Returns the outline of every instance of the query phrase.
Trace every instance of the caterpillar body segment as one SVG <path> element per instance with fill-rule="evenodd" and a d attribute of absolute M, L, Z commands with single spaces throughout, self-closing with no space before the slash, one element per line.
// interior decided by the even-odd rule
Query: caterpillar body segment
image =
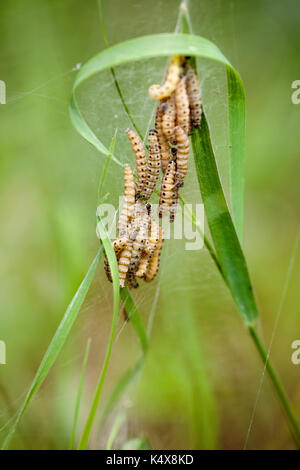
<path fill-rule="evenodd" d="M 188 169 L 189 147 L 189 140 L 187 135 L 181 127 L 177 126 L 175 130 L 177 145 L 176 163 L 177 167 L 177 173 L 179 181 L 183 182 L 184 178 L 186 175 Z"/>
<path fill-rule="evenodd" d="M 128 226 L 131 219 L 133 215 L 133 211 L 135 202 L 135 191 L 133 174 L 130 167 L 127 163 L 124 167 L 124 199 L 122 208 L 118 224 L 118 229 L 120 237 L 126 236 L 128 233 Z"/>
<path fill-rule="evenodd" d="M 149 254 L 147 252 L 143 252 L 139 263 L 137 272 L 136 273 L 136 277 L 141 278 L 143 278 L 145 275 L 148 268 L 148 266 L 150 258 Z"/>
<path fill-rule="evenodd" d="M 179 193 L 179 185 L 180 184 L 176 183 L 176 174 L 175 177 L 175 183 L 174 188 L 173 195 L 170 208 L 170 221 L 171 223 L 174 222 L 177 210 L 178 201 Z"/>
<path fill-rule="evenodd" d="M 165 173 L 162 180 L 160 198 L 158 210 L 158 214 L 160 218 L 166 213 L 168 213 L 170 209 L 172 201 L 174 197 L 174 192 L 176 191 L 175 184 L 176 164 L 174 160 L 169 162 L 169 163 Z"/>
<path fill-rule="evenodd" d="M 145 276 L 145 281 L 148 282 L 152 281 L 158 273 L 160 261 L 160 257 L 162 248 L 163 240 L 163 230 L 160 226 L 159 229 L 159 241 L 157 245 L 153 255 L 150 261 L 149 262 L 147 270 Z"/>
<path fill-rule="evenodd" d="M 127 242 L 127 239 L 124 237 L 123 237 L 116 239 L 113 243 L 113 248 L 118 262 L 120 255 L 120 254 L 125 247 Z M 104 262 L 104 269 L 106 274 L 109 281 L 112 282 L 112 276 L 108 260 L 108 259 L 105 255 Z"/>
<path fill-rule="evenodd" d="M 120 287 L 123 288 L 125 284 L 126 279 L 131 257 L 133 245 L 133 241 L 129 239 L 125 247 L 121 252 L 118 264 L 119 268 L 119 273 Z"/>
<path fill-rule="evenodd" d="M 147 162 L 144 147 L 136 133 L 130 129 L 127 129 L 126 131 L 134 153 L 136 161 L 136 166 L 138 178 L 136 185 L 136 197 L 140 194 L 144 188 L 146 180 L 147 168 Z"/>
<path fill-rule="evenodd" d="M 201 124 L 202 113 L 202 109 L 201 92 L 197 76 L 193 68 L 189 64 L 185 66 L 186 74 L 186 88 L 190 106 L 191 118 L 191 123 L 194 128 L 199 128 Z"/>
<path fill-rule="evenodd" d="M 162 128 L 164 135 L 168 142 L 173 143 L 175 143 L 175 134 L 176 116 L 175 95 L 173 92 L 172 94 L 169 98 L 168 101 L 162 104 L 162 108 L 164 112 L 162 119 Z"/>
<path fill-rule="evenodd" d="M 128 272 L 126 278 L 126 283 L 129 288 L 134 288 L 134 289 L 139 287 L 139 285 L 136 278 L 135 274 L 131 272 Z"/>
<path fill-rule="evenodd" d="M 191 132 L 190 111 L 190 107 L 189 100 L 186 89 L 186 77 L 184 76 L 180 78 L 180 79 L 175 91 L 175 99 L 176 113 L 177 125 L 181 127 L 188 136 Z"/>
<path fill-rule="evenodd" d="M 160 171 L 161 163 L 161 156 L 160 147 L 158 141 L 158 134 L 156 130 L 150 130 L 148 140 L 149 145 L 148 164 L 147 175 L 146 179 L 145 188 L 143 192 L 143 199 L 148 200 L 151 196 L 158 180 Z"/>
<path fill-rule="evenodd" d="M 164 173 L 166 169 L 170 159 L 170 148 L 167 140 L 163 132 L 162 123 L 164 113 L 163 104 L 161 103 L 157 108 L 156 112 L 155 123 L 155 129 L 157 132 L 158 141 L 160 146 L 161 162 L 161 168 L 163 173 Z"/>
<path fill-rule="evenodd" d="M 157 100 L 161 100 L 170 96 L 175 89 L 179 80 L 180 70 L 182 59 L 180 55 L 174 55 L 171 59 L 163 85 L 154 85 L 150 86 L 149 90 L 149 94 L 151 98 Z"/>

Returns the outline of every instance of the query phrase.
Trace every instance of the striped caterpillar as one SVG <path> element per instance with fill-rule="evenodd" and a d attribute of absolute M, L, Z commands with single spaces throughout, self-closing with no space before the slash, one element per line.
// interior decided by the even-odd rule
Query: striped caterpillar
<path fill-rule="evenodd" d="M 159 175 L 161 164 L 161 156 L 160 147 L 158 141 L 158 134 L 156 130 L 150 130 L 148 138 L 149 148 L 149 152 L 147 174 L 145 188 L 143 192 L 143 199 L 148 200 L 151 196 L 156 185 Z"/>
<path fill-rule="evenodd" d="M 177 87 L 176 86 L 175 95 L 176 115 L 177 125 L 181 127 L 187 135 L 190 135 L 191 131 L 189 99 L 187 94 L 186 85 L 186 76 L 181 77 Z"/>
<path fill-rule="evenodd" d="M 169 97 L 168 101 L 162 104 L 162 109 L 163 107 L 164 113 L 162 119 L 162 129 L 164 134 L 167 141 L 171 143 L 175 143 L 175 138 L 174 131 L 176 123 L 176 114 L 175 99 L 175 95 L 174 93 Z"/>
<path fill-rule="evenodd" d="M 202 109 L 201 94 L 200 87 L 198 81 L 197 76 L 193 68 L 188 64 L 185 66 L 186 74 L 186 86 L 189 102 L 191 114 L 191 123 L 193 127 L 198 128 L 200 127 L 202 114 Z"/>
<path fill-rule="evenodd" d="M 176 164 L 174 160 L 169 162 L 169 163 L 165 173 L 162 180 L 160 198 L 158 212 L 160 218 L 166 213 L 170 212 L 170 208 L 176 192 L 175 184 Z"/>
<path fill-rule="evenodd" d="M 116 239 L 113 243 L 113 247 L 117 260 L 118 261 L 120 254 L 125 247 L 127 242 L 127 239 L 124 237 Z M 104 262 L 104 269 L 106 274 L 109 281 L 112 282 L 112 277 L 110 268 L 108 260 L 106 256 L 105 255 Z"/>
<path fill-rule="evenodd" d="M 151 224 L 149 237 L 148 242 L 149 242 L 147 246 L 145 248 L 142 254 L 138 267 L 136 274 L 137 277 L 142 278 L 145 276 L 148 268 L 149 263 L 154 253 L 158 243 L 159 243 L 159 235 L 160 237 L 159 227 L 155 220 L 151 219 Z"/>
<path fill-rule="evenodd" d="M 133 211 L 135 202 L 135 195 L 134 180 L 132 171 L 129 165 L 127 163 L 124 167 L 124 198 L 122 210 L 119 219 L 118 225 L 118 229 L 120 237 L 128 235 L 128 226 L 133 215 Z"/>
<path fill-rule="evenodd" d="M 177 175 L 180 183 L 182 183 L 187 172 L 188 168 L 189 146 L 189 141 L 188 137 L 181 127 L 177 126 L 175 130 L 177 145 L 177 154 L 176 158 L 177 170 Z"/>
<path fill-rule="evenodd" d="M 136 197 L 140 194 L 144 188 L 146 180 L 147 168 L 147 162 L 144 147 L 136 133 L 130 129 L 127 129 L 126 132 L 130 141 L 133 151 L 135 155 L 138 178 L 136 186 Z"/>
<path fill-rule="evenodd" d="M 161 100 L 170 96 L 175 89 L 179 80 L 181 61 L 181 56 L 175 54 L 171 59 L 166 76 L 165 80 L 163 85 L 154 85 L 150 86 L 149 90 L 149 94 L 151 98 L 157 100 Z"/>
<path fill-rule="evenodd" d="M 162 248 L 163 240 L 163 231 L 162 227 L 159 227 L 159 240 L 155 249 L 152 257 L 149 262 L 148 268 L 145 275 L 145 281 L 148 282 L 152 281 L 158 273 L 160 261 L 160 257 Z"/>
<path fill-rule="evenodd" d="M 155 129 L 157 132 L 158 141 L 160 146 L 161 162 L 161 168 L 163 173 L 164 173 L 168 165 L 170 158 L 170 148 L 167 140 L 163 132 L 162 126 L 162 122 L 164 113 L 164 105 L 162 102 L 157 108 L 156 112 L 155 123 Z"/>

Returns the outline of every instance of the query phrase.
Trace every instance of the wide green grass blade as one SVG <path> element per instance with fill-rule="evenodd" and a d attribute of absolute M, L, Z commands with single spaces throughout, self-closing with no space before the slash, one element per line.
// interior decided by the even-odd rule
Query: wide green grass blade
<path fill-rule="evenodd" d="M 192 139 L 193 150 L 197 174 L 206 214 L 211 234 L 220 264 L 228 285 L 239 310 L 247 325 L 252 324 L 258 315 L 258 312 L 244 256 L 227 206 L 218 172 L 210 137 L 209 128 L 204 114 L 203 113 L 201 128 L 193 130 Z"/>
<path fill-rule="evenodd" d="M 82 395 L 85 376 L 86 368 L 88 360 L 89 353 L 91 341 L 89 337 L 85 351 L 81 372 L 78 390 L 76 400 L 74 416 L 73 422 L 72 431 L 69 447 L 70 450 L 74 449 L 73 448 L 75 438 L 78 419 L 81 401 Z"/>
<path fill-rule="evenodd" d="M 2 449 L 7 449 L 10 441 L 22 417 L 30 403 L 48 374 L 59 354 L 67 339 L 71 329 L 78 314 L 88 291 L 95 274 L 103 249 L 101 246 L 87 273 L 75 295 L 69 305 L 57 329 L 55 334 L 50 343 L 31 385 L 24 402 L 3 444 Z"/>
<path fill-rule="evenodd" d="M 97 218 L 97 229 L 109 263 L 113 281 L 113 293 L 114 303 L 112 323 L 108 344 L 104 361 L 92 403 L 88 418 L 87 419 L 78 448 L 82 450 L 86 449 L 96 414 L 101 395 L 102 390 L 108 367 L 112 349 L 113 342 L 115 334 L 118 316 L 120 295 L 118 266 L 114 250 L 108 234 L 99 216 Z"/>
<path fill-rule="evenodd" d="M 243 231 L 244 196 L 245 150 L 245 96 L 243 87 L 239 76 L 233 72 L 231 68 L 226 66 L 227 74 L 228 100 L 229 135 L 230 153 L 231 191 L 232 210 L 236 228 L 240 241 L 242 241 Z"/>
<path fill-rule="evenodd" d="M 83 66 L 77 76 L 73 88 L 73 92 L 69 109 L 72 122 L 79 133 L 102 153 L 106 156 L 109 152 L 99 137 L 97 137 L 87 124 L 79 110 L 76 98 L 76 90 L 79 85 L 94 75 L 108 69 L 112 70 L 115 66 L 148 58 L 178 54 L 208 59 L 218 62 L 226 66 L 228 83 L 228 100 L 229 122 L 231 180 L 231 191 L 233 215 L 238 233 L 241 239 L 243 218 L 244 158 L 245 123 L 245 99 L 243 85 L 239 75 L 215 44 L 204 38 L 190 34 L 182 33 L 178 34 L 166 33 L 135 38 L 108 48 L 96 55 Z M 123 164 L 113 155 L 113 160 L 120 165 Z M 185 21 L 185 31 L 189 26 L 189 22 Z M 184 22 L 185 16 L 183 14 L 181 22 Z"/>

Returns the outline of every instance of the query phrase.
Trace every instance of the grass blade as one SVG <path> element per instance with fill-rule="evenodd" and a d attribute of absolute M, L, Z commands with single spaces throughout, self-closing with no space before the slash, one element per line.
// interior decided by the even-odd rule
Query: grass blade
<path fill-rule="evenodd" d="M 230 177 L 231 196 L 233 216 L 237 232 L 241 242 L 243 234 L 243 212 L 244 190 L 244 178 L 245 156 L 245 98 L 244 89 L 240 81 L 240 77 L 228 66 L 226 67 L 227 73 L 228 101 L 229 135 L 230 153 L 230 169 L 231 173 Z"/>
<path fill-rule="evenodd" d="M 72 431 L 69 447 L 70 450 L 74 449 L 73 448 L 77 425 L 79 413 L 81 401 L 84 382 L 86 368 L 88 359 L 91 341 L 89 337 L 85 351 L 80 378 L 78 390 L 75 407 L 75 408 Z"/>
<path fill-rule="evenodd" d="M 45 379 L 58 356 L 69 335 L 70 331 L 79 312 L 90 286 L 95 274 L 103 249 L 101 246 L 87 273 L 75 295 L 69 305 L 49 345 L 31 385 L 24 402 L 3 444 L 2 449 L 7 449 L 11 439 L 22 417 L 37 391 Z"/>
<path fill-rule="evenodd" d="M 192 137 L 192 143 L 197 175 L 210 231 L 221 267 L 238 308 L 244 319 L 247 325 L 252 324 L 258 315 L 258 312 L 244 256 L 226 203 L 220 180 L 212 147 L 208 125 L 204 114 L 203 113 L 201 128 L 193 130 Z"/>
<path fill-rule="evenodd" d="M 113 289 L 114 305 L 112 323 L 108 344 L 104 361 L 90 410 L 82 436 L 78 448 L 82 450 L 86 449 L 96 414 L 101 395 L 102 390 L 108 367 L 112 349 L 113 342 L 115 334 L 118 316 L 120 292 L 119 283 L 119 278 L 118 265 L 113 247 L 106 230 L 99 216 L 97 218 L 97 227 L 106 255 L 108 259 L 113 281 Z"/>

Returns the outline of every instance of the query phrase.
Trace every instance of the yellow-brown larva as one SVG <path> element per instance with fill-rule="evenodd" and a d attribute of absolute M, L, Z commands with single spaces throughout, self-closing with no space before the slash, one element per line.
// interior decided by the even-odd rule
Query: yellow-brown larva
<path fill-rule="evenodd" d="M 136 166 L 138 179 L 136 185 L 136 194 L 138 195 L 144 188 L 146 180 L 147 168 L 147 162 L 144 147 L 136 133 L 130 129 L 127 129 L 126 132 L 130 141 L 133 151 L 135 155 L 136 162 Z"/>
<path fill-rule="evenodd" d="M 138 265 L 146 245 L 146 242 L 148 238 L 148 230 L 149 224 L 148 215 L 145 215 L 141 220 L 139 224 L 133 227 L 133 236 L 132 234 L 133 245 L 129 268 L 128 272 L 134 273 L 135 274 L 138 268 Z"/>
<path fill-rule="evenodd" d="M 186 65 L 186 85 L 187 93 L 189 101 L 191 114 L 191 122 L 193 127 L 199 128 L 201 124 L 202 111 L 201 92 L 196 73 L 190 65 Z"/>
<path fill-rule="evenodd" d="M 184 182 L 183 181 L 188 169 L 189 147 L 189 140 L 187 135 L 181 127 L 177 126 L 175 130 L 177 145 L 177 154 L 176 158 L 177 172 L 180 182 Z"/>
<path fill-rule="evenodd" d="M 146 178 L 145 188 L 143 192 L 143 199 L 148 200 L 151 196 L 158 180 L 160 171 L 161 163 L 161 158 L 160 147 L 158 141 L 157 130 L 150 130 L 149 133 L 148 142 L 149 146 L 148 161 L 147 177 Z"/>
<path fill-rule="evenodd" d="M 157 132 L 158 140 L 160 146 L 161 162 L 161 168 L 163 173 L 164 173 L 168 165 L 170 158 L 170 148 L 167 140 L 163 132 L 162 125 L 162 121 L 164 113 L 164 109 L 163 108 L 164 104 L 163 103 L 159 105 L 158 106 L 156 111 L 155 124 L 155 128 Z"/>
<path fill-rule="evenodd" d="M 143 278 L 145 275 L 148 268 L 149 260 L 150 260 L 150 256 L 145 250 L 142 254 L 138 267 L 138 269 L 136 273 L 136 277 L 141 278 Z"/>
<path fill-rule="evenodd" d="M 133 241 L 129 239 L 124 249 L 121 251 L 118 264 L 119 270 L 119 275 L 120 287 L 124 287 L 130 262 L 132 252 L 133 242 Z"/>
<path fill-rule="evenodd" d="M 127 163 L 124 167 L 124 197 L 123 204 L 118 223 L 118 229 L 120 238 L 128 234 L 128 226 L 133 215 L 133 211 L 135 202 L 135 191 L 133 174 L 130 167 Z"/>
<path fill-rule="evenodd" d="M 126 278 L 126 283 L 129 288 L 135 288 L 139 287 L 139 285 L 137 281 L 136 277 L 134 273 L 128 271 Z"/>
<path fill-rule="evenodd" d="M 159 100 L 169 97 L 175 89 L 179 80 L 181 61 L 181 56 L 176 55 L 172 57 L 169 65 L 165 80 L 163 85 L 154 85 L 150 86 L 149 90 L 149 94 L 152 99 Z"/>
<path fill-rule="evenodd" d="M 162 109 L 163 107 L 164 112 L 162 120 L 162 128 L 164 135 L 168 142 L 175 143 L 175 131 L 174 133 L 176 122 L 176 113 L 175 98 L 175 94 L 173 93 L 169 98 L 167 102 L 162 104 Z"/>
<path fill-rule="evenodd" d="M 127 238 L 123 237 L 116 239 L 113 243 L 113 247 L 117 260 L 118 261 L 121 252 L 125 247 L 127 242 Z M 106 274 L 109 281 L 112 282 L 112 277 L 110 268 L 108 260 L 106 256 L 105 255 L 104 262 L 104 269 Z"/>
<path fill-rule="evenodd" d="M 172 198 L 170 209 L 170 222 L 174 222 L 176 213 L 177 211 L 178 200 L 179 192 L 179 184 L 174 183 L 176 184 L 175 185 Z M 176 183 L 177 176 L 176 174 L 175 177 L 175 181 Z"/>
<path fill-rule="evenodd" d="M 175 97 L 176 113 L 177 125 L 181 127 L 188 136 L 191 128 L 190 121 L 190 113 L 189 100 L 186 89 L 186 77 L 184 76 L 180 78 L 180 80 L 175 91 Z"/>
<path fill-rule="evenodd" d="M 158 273 L 160 261 L 160 257 L 162 248 L 163 240 L 163 231 L 162 227 L 159 227 L 159 241 L 157 245 L 153 255 L 150 261 L 149 262 L 147 271 L 145 277 L 145 281 L 148 282 L 152 281 Z"/>
<path fill-rule="evenodd" d="M 175 181 L 176 165 L 174 160 L 169 162 L 169 163 L 165 173 L 162 180 L 159 205 L 158 214 L 160 218 L 166 213 L 168 213 L 171 206 L 172 200 L 174 196 L 175 186 Z"/>

